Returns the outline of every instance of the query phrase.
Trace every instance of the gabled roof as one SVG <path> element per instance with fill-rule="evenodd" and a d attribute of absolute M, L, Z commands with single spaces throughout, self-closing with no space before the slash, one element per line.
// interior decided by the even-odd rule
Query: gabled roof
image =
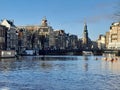
<path fill-rule="evenodd" d="M 10 24 L 10 26 L 16 27 L 13 22 L 14 21 L 9 20 L 5 20 L 9 23 L 7 24 Z"/>
<path fill-rule="evenodd" d="M 7 27 L 17 27 L 14 25 L 14 21 L 12 20 L 3 19 L 1 23 L 1 25 L 3 25 Z"/>

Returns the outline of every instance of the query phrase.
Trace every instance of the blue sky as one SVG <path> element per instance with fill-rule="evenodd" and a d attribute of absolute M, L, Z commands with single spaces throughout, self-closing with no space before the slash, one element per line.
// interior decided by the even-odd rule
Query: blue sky
<path fill-rule="evenodd" d="M 74 34 L 79 36 L 80 39 L 82 36 L 84 24 L 85 20 L 86 21 L 88 26 L 88 30 L 89 36 L 92 40 L 96 40 L 97 39 L 99 34 L 104 34 L 108 31 L 111 24 L 111 23 L 116 21 L 115 18 L 114 14 L 117 10 L 119 0 L 0 0 L 0 19 L 5 19 L 3 18 L 10 19 L 14 19 L 15 24 L 16 26 L 27 25 L 40 25 L 41 21 L 41 20 L 45 15 L 47 19 L 49 24 L 49 25 L 53 27 L 53 29 L 61 29 L 65 30 L 66 33 Z"/>

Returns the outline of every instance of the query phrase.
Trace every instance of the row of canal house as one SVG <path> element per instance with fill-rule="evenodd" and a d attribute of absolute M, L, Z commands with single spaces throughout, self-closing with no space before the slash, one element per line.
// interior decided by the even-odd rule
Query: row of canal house
<path fill-rule="evenodd" d="M 86 48 L 91 48 L 93 46 L 97 47 L 96 44 L 93 44 L 93 43 L 88 36 L 87 24 L 85 23 L 84 27 L 83 38 L 79 39 L 78 39 L 77 35 L 69 34 L 67 33 L 63 30 L 55 30 L 50 26 L 48 25 L 47 20 L 46 18 L 43 18 L 40 25 L 22 26 L 17 27 L 17 26 L 14 25 L 14 21 L 13 20 L 9 20 L 5 19 L 1 21 L 0 26 L 0 49 L 7 50 L 15 50 L 19 53 L 21 53 L 25 51 L 26 49 L 32 50 L 30 49 L 38 50 L 45 49 L 43 50 L 48 50 L 71 49 L 75 49 Z M 95 43 L 97 42 L 93 42 Z"/>
<path fill-rule="evenodd" d="M 98 44 L 98 47 L 101 49 L 113 49 L 114 50 L 115 49 L 120 50 L 120 22 L 114 22 L 116 23 L 112 23 L 108 32 L 106 32 L 106 35 L 100 35 L 98 41 L 97 40 Z"/>
<path fill-rule="evenodd" d="M 14 25 L 14 21 L 13 20 L 9 20 L 5 19 L 3 20 L 1 20 L 0 27 L 0 50 L 14 50 L 22 52 L 21 51 L 25 48 L 22 48 L 22 44 L 25 44 L 23 42 L 24 38 L 22 38 L 26 35 L 24 34 L 23 36 L 23 30 L 20 29 Z M 22 36 L 21 34 L 22 32 Z"/>
<path fill-rule="evenodd" d="M 27 42 L 25 43 L 28 43 L 26 47 L 28 49 L 36 49 L 34 50 L 43 49 L 48 50 L 48 49 L 52 50 L 50 49 L 77 49 L 78 47 L 78 37 L 75 35 L 66 34 L 64 30 L 55 30 L 50 26 L 48 24 L 46 18 L 43 18 L 41 24 L 42 25 L 36 26 L 24 26 L 18 27 L 24 29 L 25 29 L 27 34 L 26 35 Z"/>
<path fill-rule="evenodd" d="M 36 50 L 45 49 L 77 49 L 78 47 L 78 37 L 75 35 L 66 34 L 64 30 L 53 30 L 53 28 L 47 24 L 47 22 L 46 18 L 43 18 L 41 24 L 42 25 L 34 26 L 22 26 L 18 27 L 14 25 L 14 21 L 13 20 L 9 20 L 5 19 L 1 21 L 0 26 L 0 50 L 15 50 L 19 52 L 17 53 L 21 53 L 23 52 L 27 49 L 32 49 Z"/>
<path fill-rule="evenodd" d="M 0 49 L 7 50 L 15 49 L 16 51 L 17 47 L 17 41 L 18 43 L 17 38 L 17 28 L 14 24 L 14 21 L 12 20 L 7 20 L 5 19 L 1 21 L 0 26 L 0 40 L 1 44 L 0 42 L 1 46 L 0 44 Z"/>

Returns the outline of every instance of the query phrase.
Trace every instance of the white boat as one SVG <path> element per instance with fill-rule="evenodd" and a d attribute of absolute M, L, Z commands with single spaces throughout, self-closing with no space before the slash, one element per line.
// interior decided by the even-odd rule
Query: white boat
<path fill-rule="evenodd" d="M 25 55 L 29 55 L 30 55 L 30 56 L 35 54 L 35 50 L 25 50 L 25 54 L 26 53 Z"/>
<path fill-rule="evenodd" d="M 93 55 L 93 52 L 91 51 L 82 51 L 82 55 Z"/>
<path fill-rule="evenodd" d="M 16 51 L 14 50 L 0 50 L 0 58 L 12 58 L 16 56 Z"/>

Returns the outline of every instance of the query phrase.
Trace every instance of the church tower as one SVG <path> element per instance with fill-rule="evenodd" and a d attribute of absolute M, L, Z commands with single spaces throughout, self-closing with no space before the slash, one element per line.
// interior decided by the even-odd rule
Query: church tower
<path fill-rule="evenodd" d="M 83 36 L 83 43 L 84 45 L 88 45 L 88 34 L 87 25 L 85 21 L 84 25 L 84 29 Z"/>

